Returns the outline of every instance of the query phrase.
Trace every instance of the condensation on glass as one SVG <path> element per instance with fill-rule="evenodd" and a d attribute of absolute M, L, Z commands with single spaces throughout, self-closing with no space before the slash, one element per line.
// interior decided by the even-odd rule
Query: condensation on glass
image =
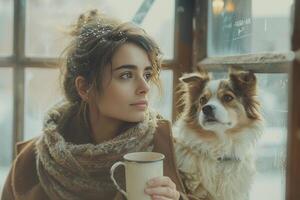
<path fill-rule="evenodd" d="M 0 0 L 0 47 L 0 56 L 8 56 L 12 54 L 13 44 L 13 0 Z"/>
<path fill-rule="evenodd" d="M 99 8 L 102 12 L 125 21 L 133 21 L 136 23 L 141 25 L 158 43 L 162 50 L 165 59 L 172 59 L 174 46 L 173 42 L 174 38 L 175 0 L 153 1 L 129 0 L 120 1 L 118 0 L 90 0 L 82 1 L 76 0 L 72 1 L 62 0 L 43 1 L 27 0 L 26 5 L 26 55 L 36 57 L 57 57 L 68 43 L 69 39 L 64 33 L 70 24 L 76 22 L 77 18 L 81 13 L 91 9 Z"/>
<path fill-rule="evenodd" d="M 250 194 L 250 200 L 261 200 L 265 199 L 280 200 L 285 200 L 285 183 L 286 161 L 287 130 L 288 100 L 288 74 L 282 73 L 276 74 L 256 74 L 258 81 L 258 98 L 261 105 L 261 110 L 264 120 L 264 131 L 262 137 L 258 140 L 258 144 L 256 147 L 256 163 L 257 173 L 254 179 L 254 183 L 252 186 Z M 214 78 L 226 78 L 227 75 L 223 73 L 214 73 Z"/>
<path fill-rule="evenodd" d="M 259 144 L 256 150 L 257 158 L 256 166 L 258 172 L 255 179 L 255 183 L 253 186 L 250 200 L 268 199 L 277 200 L 285 200 L 285 183 L 286 161 L 286 155 L 288 123 L 287 121 L 288 117 L 288 74 L 257 74 L 259 83 L 259 101 L 261 104 L 263 116 L 265 120 L 265 126 L 264 133 L 259 141 Z"/>
<path fill-rule="evenodd" d="M 1 149 L 0 154 L 0 192 L 1 192 L 6 177 L 12 160 L 12 134 L 13 106 L 13 87 L 12 68 L 2 67 L 4 68 L 0 68 L 0 137 L 1 135 L 0 144 Z"/>
<path fill-rule="evenodd" d="M 42 131 L 43 121 L 45 115 L 48 110 L 57 102 L 62 99 L 62 91 L 60 85 L 60 69 L 26 68 L 25 73 L 25 104 L 24 121 L 24 140 L 30 139 L 35 136 L 40 135 Z"/>
<path fill-rule="evenodd" d="M 157 87 L 153 86 L 151 90 L 149 95 L 150 107 L 154 109 L 160 113 L 164 118 L 170 120 L 168 121 L 172 121 L 172 109 L 173 103 L 172 105 L 173 93 L 173 71 L 171 70 L 162 70 L 160 74 L 161 83 L 162 87 L 162 91 L 160 92 Z"/>
<path fill-rule="evenodd" d="M 209 0 L 208 25 L 208 56 L 218 56 L 242 54 L 269 52 L 274 52 L 281 53 L 290 51 L 290 39 L 293 21 L 293 0 Z"/>

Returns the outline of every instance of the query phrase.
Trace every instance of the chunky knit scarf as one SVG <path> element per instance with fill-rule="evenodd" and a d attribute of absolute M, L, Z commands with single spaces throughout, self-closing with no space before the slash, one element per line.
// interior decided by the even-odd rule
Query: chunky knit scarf
<path fill-rule="evenodd" d="M 52 199 L 70 200 L 85 199 L 86 195 L 95 196 L 102 196 L 105 194 L 115 194 L 116 190 L 109 176 L 109 170 L 112 164 L 122 159 L 123 155 L 130 152 L 141 151 L 152 151 L 153 147 L 153 138 L 157 124 L 157 115 L 153 112 L 147 112 L 143 121 L 128 129 L 111 140 L 98 144 L 87 143 L 85 144 L 76 144 L 66 141 L 63 135 L 61 125 L 64 123 L 70 122 L 70 118 L 74 117 L 74 110 L 78 110 L 77 106 L 71 105 L 67 103 L 63 103 L 52 108 L 46 116 L 43 131 L 43 136 L 36 142 L 37 164 L 37 170 L 40 182 L 47 195 Z M 124 179 L 124 177 L 119 177 L 119 179 Z M 118 176 L 122 176 L 120 172 Z M 90 133 L 83 133 L 88 135 Z"/>

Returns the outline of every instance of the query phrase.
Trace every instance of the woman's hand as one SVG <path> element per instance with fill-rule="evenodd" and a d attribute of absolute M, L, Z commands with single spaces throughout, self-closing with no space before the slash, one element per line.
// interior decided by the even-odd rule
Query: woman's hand
<path fill-rule="evenodd" d="M 163 176 L 164 177 L 159 177 L 151 179 L 147 182 L 147 186 L 144 192 L 152 197 L 152 200 L 179 200 L 180 196 L 180 193 L 176 190 L 176 186 L 175 184 L 169 177 Z"/>

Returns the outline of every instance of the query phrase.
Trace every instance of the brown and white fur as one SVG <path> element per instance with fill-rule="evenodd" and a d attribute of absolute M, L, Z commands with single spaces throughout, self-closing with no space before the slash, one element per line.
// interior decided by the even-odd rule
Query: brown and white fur
<path fill-rule="evenodd" d="M 245 200 L 249 199 L 249 193 L 255 172 L 255 161 L 253 150 L 258 139 L 262 133 L 262 119 L 259 110 L 259 104 L 257 100 L 257 94 L 256 90 L 257 82 L 255 75 L 251 72 L 239 72 L 235 71 L 229 73 L 228 79 L 216 80 L 211 80 L 208 74 L 204 72 L 187 74 L 180 78 L 181 82 L 182 102 L 184 107 L 180 117 L 174 125 L 173 130 L 175 141 L 175 151 L 178 167 L 188 192 L 196 196 L 200 199 L 211 200 Z"/>

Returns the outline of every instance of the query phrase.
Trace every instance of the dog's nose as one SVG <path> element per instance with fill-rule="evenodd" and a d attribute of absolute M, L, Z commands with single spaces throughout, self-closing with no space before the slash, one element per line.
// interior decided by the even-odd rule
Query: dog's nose
<path fill-rule="evenodd" d="M 204 114 L 208 116 L 212 116 L 213 115 L 213 111 L 215 108 L 215 106 L 211 105 L 207 105 L 203 107 L 202 110 Z"/>

